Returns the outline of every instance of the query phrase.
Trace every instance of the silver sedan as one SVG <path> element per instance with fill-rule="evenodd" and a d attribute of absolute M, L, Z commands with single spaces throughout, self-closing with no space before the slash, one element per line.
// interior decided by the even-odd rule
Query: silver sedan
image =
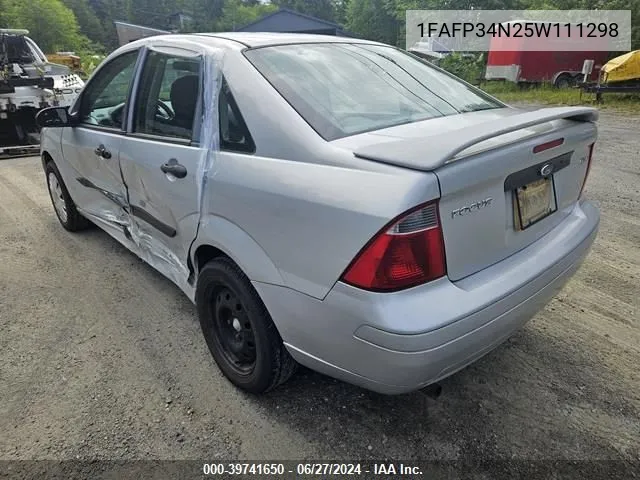
<path fill-rule="evenodd" d="M 72 107 L 44 109 L 37 118 L 42 130 L 41 159 L 55 211 L 63 227 L 72 232 L 97 225 L 174 282 L 195 303 L 206 342 L 218 366 L 232 383 L 252 393 L 266 392 L 287 380 L 299 364 L 378 392 L 393 394 L 420 389 L 456 372 L 498 346 L 548 302 L 579 267 L 596 237 L 600 213 L 583 195 L 597 133 L 597 110 L 578 107 L 523 111 L 508 106 L 451 75 L 397 48 L 369 41 L 315 35 L 230 33 L 157 36 L 133 42 L 113 52 L 97 69 Z"/>

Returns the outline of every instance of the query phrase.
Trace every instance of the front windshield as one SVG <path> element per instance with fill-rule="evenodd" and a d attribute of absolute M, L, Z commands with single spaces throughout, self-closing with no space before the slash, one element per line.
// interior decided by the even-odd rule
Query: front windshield
<path fill-rule="evenodd" d="M 35 42 L 29 38 L 25 36 L 25 41 L 29 46 L 31 50 L 33 56 L 38 62 L 45 63 L 47 62 L 47 60 L 43 53 L 39 48 Z"/>
<path fill-rule="evenodd" d="M 6 57 L 9 63 L 28 64 L 33 63 L 35 59 L 32 52 L 23 36 L 17 36 L 9 35 L 0 37 L 0 40 L 5 40 L 6 50 Z M 1 45 L 0 46 L 0 51 L 4 50 Z M 0 61 L 3 60 L 0 56 Z"/>
<path fill-rule="evenodd" d="M 396 48 L 378 45 L 326 43 L 322 44 L 302 44 L 275 46 L 248 50 L 245 54 L 250 61 L 317 132 L 327 140 L 436 117 L 487 109 L 504 107 L 501 103 L 478 90 Z"/>

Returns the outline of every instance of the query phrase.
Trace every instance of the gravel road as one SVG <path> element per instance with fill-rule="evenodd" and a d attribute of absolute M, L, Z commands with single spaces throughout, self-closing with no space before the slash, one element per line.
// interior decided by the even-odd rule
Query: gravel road
<path fill-rule="evenodd" d="M 478 460 L 621 459 L 640 462 L 640 137 L 640 118 L 606 112 L 601 115 L 599 139 L 587 192 L 602 207 L 601 231 L 589 258 L 560 295 L 508 342 L 472 366 L 442 382 L 443 393 L 436 401 L 421 392 L 392 397 L 378 395 L 305 370 L 270 395 L 258 398 L 242 394 L 222 377 L 206 349 L 192 303 L 171 283 L 98 229 L 73 235 L 61 228 L 50 204 L 38 158 L 0 160 L 0 459 L 199 459 L 206 460 L 331 459 Z"/>

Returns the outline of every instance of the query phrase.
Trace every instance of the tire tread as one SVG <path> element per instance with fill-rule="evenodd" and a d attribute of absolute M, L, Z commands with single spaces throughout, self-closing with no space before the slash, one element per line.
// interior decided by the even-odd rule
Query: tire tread
<path fill-rule="evenodd" d="M 55 174 L 62 189 L 67 209 L 67 222 L 63 223 L 56 212 L 56 216 L 59 220 L 62 226 L 67 230 L 71 232 L 76 232 L 88 229 L 91 225 L 91 222 L 81 215 L 78 211 L 75 204 L 71 198 L 67 188 L 58 169 L 53 160 L 49 159 L 45 165 L 45 180 L 47 183 L 47 188 L 49 191 L 48 180 L 48 175 L 51 171 Z"/>
<path fill-rule="evenodd" d="M 269 343 L 269 347 L 274 354 L 274 359 L 270 384 L 259 393 L 266 393 L 274 389 L 288 380 L 296 372 L 298 364 L 293 358 L 285 347 L 278 331 L 266 307 L 248 278 L 240 268 L 228 257 L 221 256 L 215 258 L 205 265 L 200 274 L 207 268 L 220 268 L 224 270 L 231 276 L 236 278 L 243 284 L 245 291 L 251 298 L 258 310 L 258 314 L 263 321 L 267 322 L 266 329 Z"/>

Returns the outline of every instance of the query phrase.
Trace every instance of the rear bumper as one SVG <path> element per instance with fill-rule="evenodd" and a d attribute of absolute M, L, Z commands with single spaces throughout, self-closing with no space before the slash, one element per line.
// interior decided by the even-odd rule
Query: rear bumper
<path fill-rule="evenodd" d="M 297 361 L 315 370 L 381 393 L 394 394 L 412 391 L 449 376 L 497 347 L 536 313 L 556 294 L 579 267 L 596 237 L 599 221 L 599 212 L 591 203 L 583 202 L 575 207 L 565 221 L 538 241 L 508 258 L 476 274 L 454 283 L 445 278 L 422 286 L 391 294 L 370 293 L 338 282 L 324 300 L 317 300 L 292 290 L 272 285 L 254 283 L 271 314 L 289 350 Z"/>

